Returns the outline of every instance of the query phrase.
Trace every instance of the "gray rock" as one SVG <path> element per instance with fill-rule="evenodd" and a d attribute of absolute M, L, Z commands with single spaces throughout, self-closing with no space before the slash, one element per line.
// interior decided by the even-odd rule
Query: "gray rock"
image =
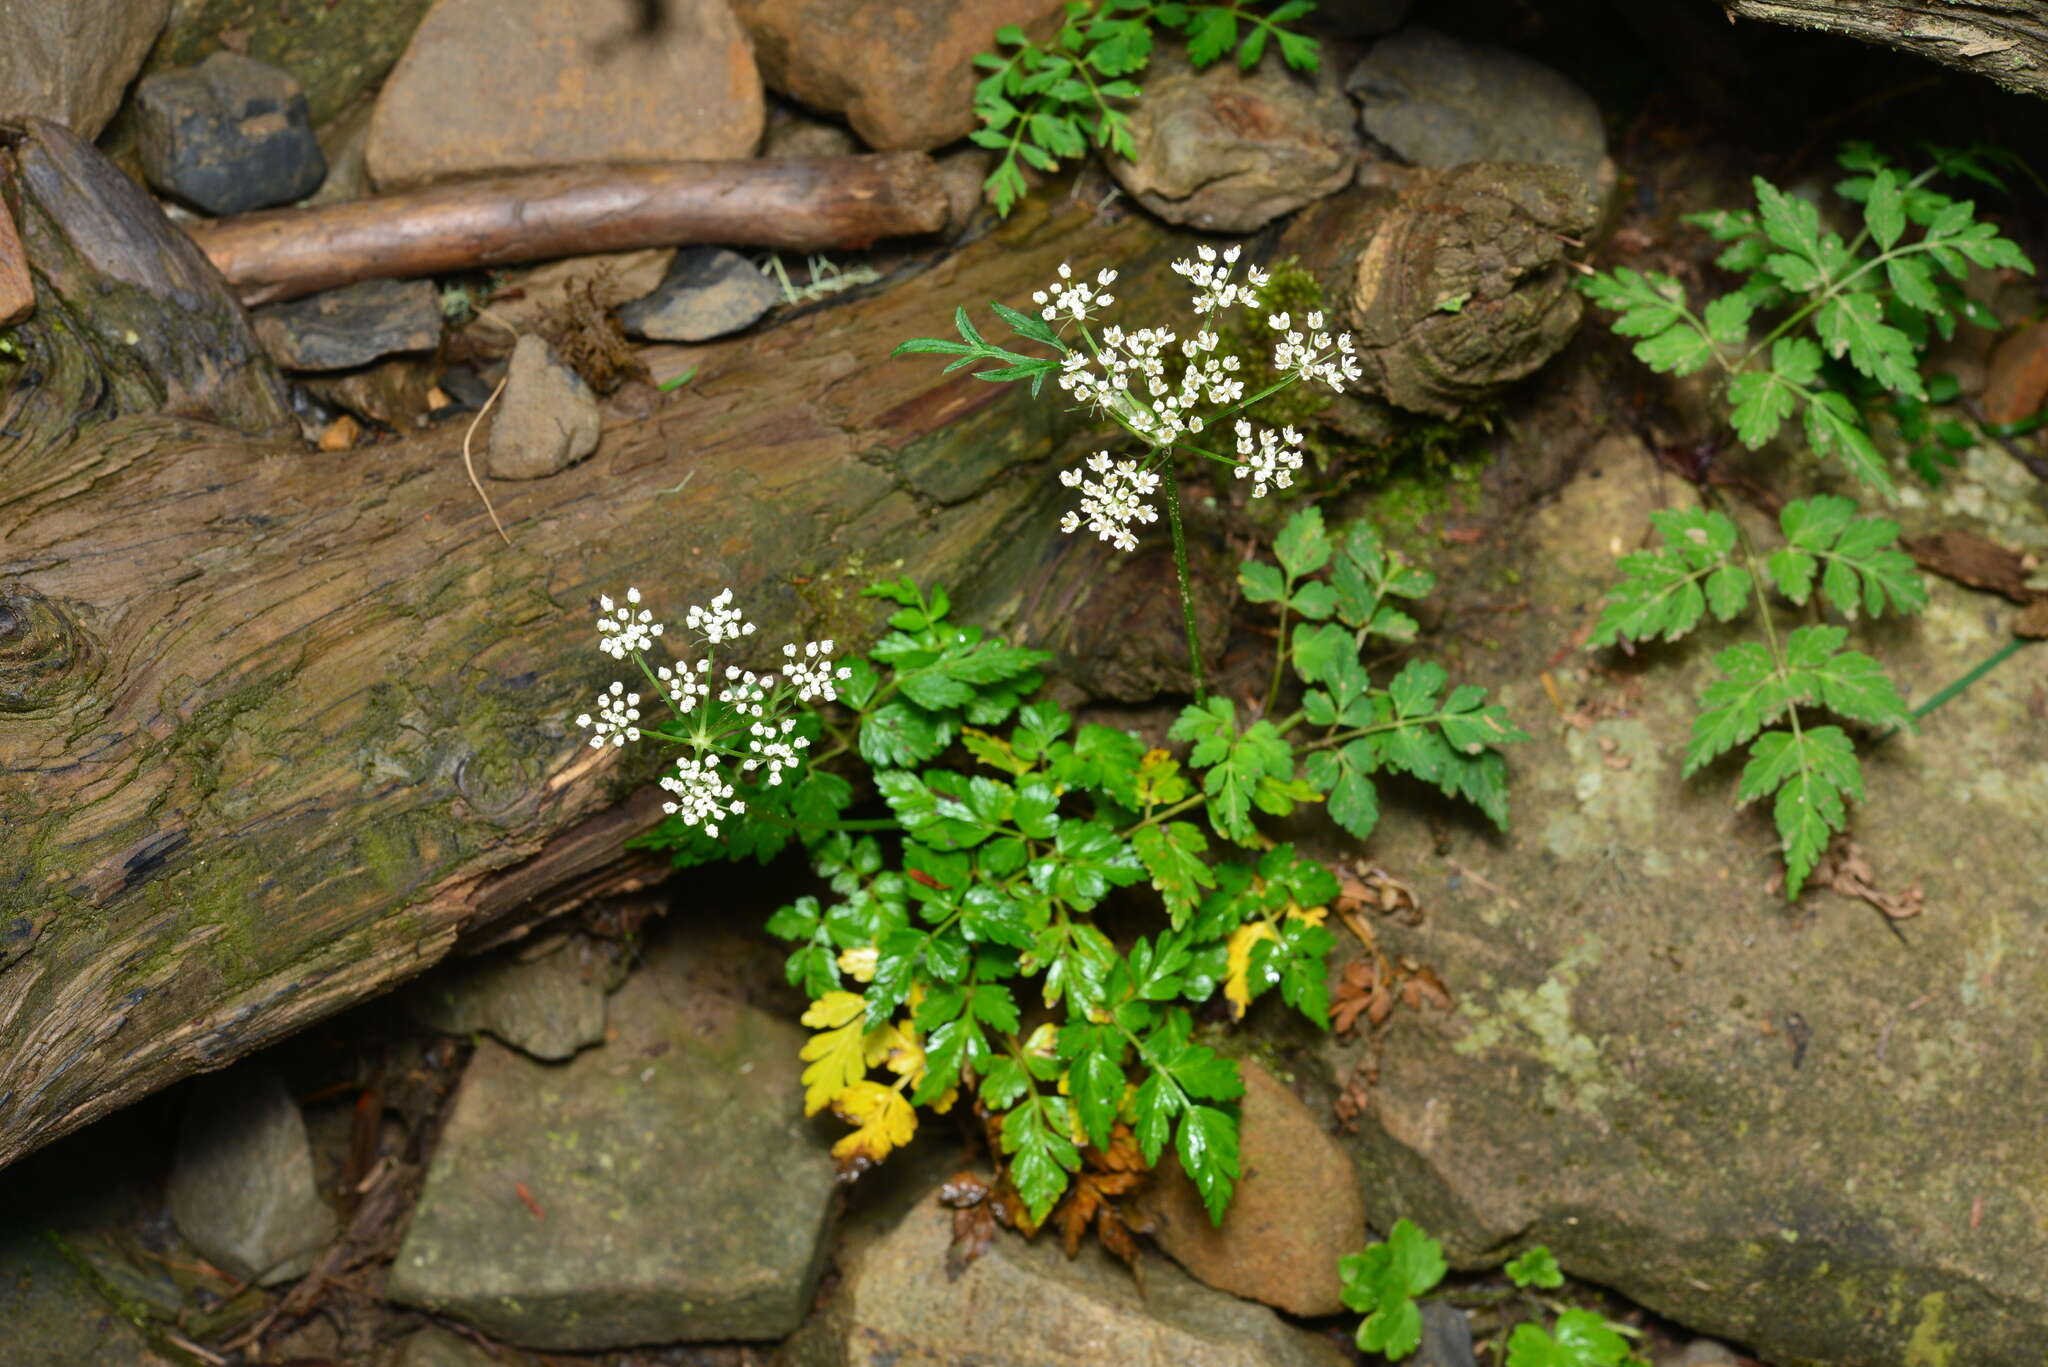
<path fill-rule="evenodd" d="M 1608 1286 L 1694 1331 L 1744 1345 L 1763 1361 L 1896 1367 L 2000 1367 L 2037 1358 L 2048 1337 L 2048 1187 L 2042 1183 L 2041 1052 L 2048 1024 L 2048 732 L 2039 715 L 2048 659 L 2023 651 L 1909 733 L 1858 747 L 1868 796 L 1851 811 L 1852 832 L 1885 892 L 1925 887 L 1926 913 L 1902 924 L 1904 946 L 1863 903 L 1816 886 L 1790 907 L 1773 883 L 1780 865 L 1769 813 L 1733 807 L 1738 755 L 1687 781 L 1680 764 L 1715 654 L 1758 629 L 1713 627 L 1638 659 L 1627 687 L 1597 654 L 1547 664 L 1615 578 L 1614 554 L 1637 545 L 1653 509 L 1673 502 L 1635 439 L 1610 435 L 1566 460 L 1574 477 L 1526 471 L 1549 495 L 1526 516 L 1474 510 L 1476 519 L 1517 529 L 1486 561 L 1487 582 L 1516 581 L 1531 605 L 1460 670 L 1537 735 L 1509 756 L 1515 827 L 1503 837 L 1468 827 L 1439 844 L 1440 817 L 1391 808 L 1372 838 L 1372 860 L 1413 871 L 1430 916 L 1388 949 L 1432 965 L 1457 998 L 1454 1011 L 1411 1018 L 1385 1036 L 1372 1103 L 1353 1138 L 1376 1219 L 1414 1218 L 1463 1266 L 1497 1265 L 1499 1248 L 1546 1243 L 1569 1273 Z M 1849 646 L 1876 653 L 1912 699 L 1926 699 L 2009 640 L 2011 609 L 1932 576 L 1922 616 L 1852 629 Z M 2032 477 L 1998 450 L 1972 451 L 1924 508 L 1892 507 L 1914 536 L 1961 525 L 2037 555 L 2048 553 L 2048 517 Z M 1584 376 L 1560 377 L 1543 430 L 1574 430 Z M 1578 712 L 1573 726 L 1537 726 L 1553 709 L 1538 677 L 1545 671 Z M 1331 1078 L 1350 1077 L 1359 1045 L 1324 1042 Z"/>
<path fill-rule="evenodd" d="M 287 71 L 239 54 L 225 51 L 213 54 L 197 67 L 151 75 L 139 83 L 136 94 L 139 149 L 145 174 L 152 185 L 213 215 L 234 214 L 287 203 L 312 194 L 326 173 L 326 162 L 312 129 L 303 89 Z"/>
<path fill-rule="evenodd" d="M 1168 221 L 1213 231 L 1249 232 L 1292 210 L 1343 188 L 1351 179 L 1361 146 L 1350 109 L 1329 66 L 1312 76 L 1292 72 L 1274 58 L 1245 73 L 1234 61 L 1219 61 L 1197 72 L 1176 44 L 1159 48 L 1145 74 L 1145 98 L 1130 111 L 1135 158 L 1107 157 L 1112 175 L 1145 207 Z"/>
<path fill-rule="evenodd" d="M 1417 1351 L 1408 1361 L 1408 1367 L 1476 1367 L 1476 1358 L 1470 1324 L 1464 1312 L 1439 1300 L 1424 1300 L 1420 1305 L 1422 1320 L 1422 1338 Z"/>
<path fill-rule="evenodd" d="M 619 309 L 620 323 L 629 334 L 658 341 L 697 342 L 728 335 L 752 325 L 783 299 L 780 289 L 746 258 L 728 249 L 699 247 L 679 250 L 654 292 Z"/>
<path fill-rule="evenodd" d="M 595 450 L 601 433 L 601 413 L 588 385 L 557 357 L 551 347 L 536 335 L 521 335 L 510 360 L 506 383 L 491 426 L 487 461 L 489 474 L 498 479 L 533 479 L 554 475 Z"/>
<path fill-rule="evenodd" d="M 678 1340 L 775 1338 L 794 1330 L 808 1305 L 836 1181 L 825 1140 L 802 1115 L 799 1050 L 806 1034 L 795 1023 L 721 997 L 684 990 L 642 970 L 621 988 L 613 1015 L 619 1034 L 609 1044 L 563 1065 L 540 1065 L 487 1040 L 469 1064 L 405 1239 L 391 1268 L 388 1294 L 398 1302 L 454 1316 L 510 1342 L 541 1349 L 588 1350 Z M 519 1199 L 522 1186 L 539 1212 Z"/>
<path fill-rule="evenodd" d="M 251 315 L 258 341 L 282 369 L 304 371 L 350 370 L 388 355 L 433 350 L 439 343 L 443 318 L 432 282 L 373 280 L 254 310 Z"/>
<path fill-rule="evenodd" d="M 303 1118 L 279 1075 L 261 1064 L 247 1064 L 200 1079 L 193 1087 L 167 1189 L 169 1214 L 183 1237 L 221 1269 L 269 1285 L 305 1274 L 317 1252 L 338 1232 L 337 1220 L 315 1189 L 312 1159 Z"/>
<path fill-rule="evenodd" d="M 170 11 L 168 0 L 0 0 L 0 108 L 0 114 L 12 119 L 31 114 L 64 125 L 88 141 L 98 136 L 115 112 L 130 81 L 141 68 Z"/>
<path fill-rule="evenodd" d="M 430 1326 L 411 1335 L 403 1343 L 390 1367 L 504 1367 L 503 1359 L 486 1351 L 471 1340 L 436 1326 Z"/>
<path fill-rule="evenodd" d="M 1477 162 L 1528 162 L 1569 166 L 1594 182 L 1607 149 L 1599 109 L 1587 94 L 1554 70 L 1510 50 L 1451 37 L 1422 25 L 1413 25 L 1376 43 L 1351 74 L 1346 88 L 1360 103 L 1362 128 L 1404 160 L 1423 167 L 1446 168 Z"/>
<path fill-rule="evenodd" d="M 760 156 L 765 159 L 840 157 L 857 155 L 868 150 L 845 125 L 817 118 L 786 102 L 778 101 L 769 108 Z"/>
<path fill-rule="evenodd" d="M 1274 1312 L 1201 1285 L 1167 1262 L 1148 1259 L 1143 1265 L 1143 1286 L 1091 1241 L 1072 1262 L 1050 1234 L 1031 1242 L 999 1232 L 981 1256 L 962 1268 L 952 1252 L 952 1213 L 927 1199 L 914 1207 L 897 1225 L 841 1259 L 843 1276 L 828 1306 L 786 1344 L 777 1367 L 879 1367 L 971 1363 L 978 1367 L 1100 1367 L 1104 1364 L 1189 1364 L 1193 1367 L 1341 1367 L 1350 1359 L 1330 1341 L 1290 1326 Z"/>
<path fill-rule="evenodd" d="M 551 1062 L 569 1058 L 583 1048 L 603 1042 L 606 1027 L 605 988 L 595 974 L 585 974 L 573 947 L 560 948 L 530 963 L 504 954 L 446 965 L 407 991 L 405 1005 L 414 1018 L 431 1028 L 456 1035 L 483 1031 L 537 1058 Z"/>
<path fill-rule="evenodd" d="M 0 1225 L 0 1363 L 0 1367 L 171 1367 L 170 1361 L 153 1350 L 138 1329 L 102 1300 L 47 1235 L 31 1225 Z"/>

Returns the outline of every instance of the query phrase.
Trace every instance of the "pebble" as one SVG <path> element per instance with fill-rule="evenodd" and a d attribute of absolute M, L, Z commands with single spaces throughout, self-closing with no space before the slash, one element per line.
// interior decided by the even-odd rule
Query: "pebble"
<path fill-rule="evenodd" d="M 136 92 L 139 150 L 144 172 L 151 185 L 212 215 L 236 214 L 292 202 L 312 194 L 326 174 L 326 161 L 312 130 L 304 92 L 292 76 L 276 66 L 222 50 L 195 67 L 153 74 L 140 81 Z"/>

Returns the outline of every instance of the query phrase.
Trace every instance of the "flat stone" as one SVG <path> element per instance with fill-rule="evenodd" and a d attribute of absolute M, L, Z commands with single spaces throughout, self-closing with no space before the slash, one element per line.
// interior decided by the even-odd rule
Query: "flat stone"
<path fill-rule="evenodd" d="M 2048 651 L 2023 650 L 1924 721 L 1918 733 L 1857 742 L 1868 796 L 1850 811 L 1850 828 L 1883 891 L 1924 888 L 1926 911 L 1893 936 L 1870 905 L 1819 886 L 1788 906 L 1769 813 L 1733 805 L 1741 755 L 1685 779 L 1681 759 L 1716 652 L 1759 635 L 1753 621 L 1638 652 L 1636 661 L 1567 650 L 1668 495 L 1635 440 L 1612 435 L 1570 458 L 1575 476 L 1485 553 L 1486 583 L 1515 582 L 1530 608 L 1487 627 L 1491 649 L 1464 654 L 1458 680 L 1484 686 L 1535 738 L 1509 752 L 1513 826 L 1505 836 L 1400 803 L 1387 807 L 1369 856 L 1412 882 L 1429 913 L 1420 926 L 1388 928 L 1387 950 L 1425 962 L 1448 984 L 1456 1009 L 1397 1017 L 1353 1145 L 1375 1219 L 1414 1218 L 1463 1266 L 1497 1266 L 1504 1249 L 1547 1243 L 1566 1270 L 1768 1361 L 1894 1367 L 2000 1367 L 2037 1358 L 2048 1335 L 2048 1202 L 2040 1101 L 2048 990 L 2048 732 L 2039 718 Z M 1912 701 L 1928 699 L 2008 641 L 2012 606 L 1932 577 L 1924 614 L 1851 627 L 1848 647 L 1875 653 Z M 2039 555 L 2048 551 L 2039 484 L 2001 450 L 1966 451 L 1938 492 L 1917 491 L 1891 510 L 1914 536 L 1957 526 Z M 1351 1076 L 1363 1044 L 1330 1040 L 1321 1045 L 1333 1081 Z M 1578 722 L 1562 726 L 1541 678 L 1546 671 Z M 1775 547 L 1773 526 L 1737 505 L 1754 538 Z"/>
<path fill-rule="evenodd" d="M 1441 169 L 1477 162 L 1524 162 L 1568 166 L 1594 183 L 1607 150 L 1599 109 L 1589 96 L 1555 70 L 1509 49 L 1460 39 L 1416 23 L 1378 41 L 1352 72 L 1346 88 L 1360 103 L 1363 130 L 1410 164 Z"/>
<path fill-rule="evenodd" d="M 1148 209 L 1169 221 L 1211 231 L 1249 232 L 1296 208 L 1344 188 L 1352 180 L 1361 148 L 1351 109 L 1329 64 L 1313 76 L 1293 73 L 1273 54 L 1248 73 L 1228 59 L 1196 71 L 1179 45 L 1161 44 L 1143 76 L 1144 98 L 1129 111 L 1134 158 L 1106 157 L 1108 168 L 1121 186 Z"/>
<path fill-rule="evenodd" d="M 253 310 L 252 319 L 258 340 L 279 366 L 287 370 L 328 371 L 352 369 L 389 355 L 433 350 L 439 344 L 442 320 L 438 297 L 430 281 L 372 280 Z"/>
<path fill-rule="evenodd" d="M 43 1231 L 29 1225 L 0 1224 L 0 1363 L 0 1367 L 172 1367 L 170 1360 L 154 1351 L 141 1332 L 104 1302 Z"/>
<path fill-rule="evenodd" d="M 168 1209 L 181 1235 L 212 1262 L 232 1274 L 268 1285 L 304 1275 L 316 1254 L 338 1231 L 337 1219 L 315 1189 L 312 1157 L 302 1116 L 280 1077 L 264 1064 L 245 1064 L 199 1079 L 193 1086 L 167 1189 Z"/>
<path fill-rule="evenodd" d="M 752 325 L 783 299 L 779 287 L 743 256 L 727 249 L 698 247 L 679 250 L 658 287 L 647 296 L 619 309 L 620 324 L 632 335 L 663 341 L 697 342 L 731 334 Z"/>
<path fill-rule="evenodd" d="M 494 318 L 521 332 L 541 332 L 575 306 L 573 301 L 584 300 L 598 309 L 616 309 L 657 289 L 677 252 L 672 247 L 566 258 L 531 268 L 508 271 L 488 304 Z"/>
<path fill-rule="evenodd" d="M 169 0 L 0 0 L 0 111 L 12 119 L 31 114 L 64 125 L 88 141 L 98 136 L 119 106 L 129 83 L 141 68 L 171 8 Z"/>
<path fill-rule="evenodd" d="M 607 994 L 597 975 L 585 973 L 572 946 L 565 946 L 529 963 L 507 953 L 445 965 L 406 991 L 406 1009 L 421 1023 L 444 1033 L 465 1034 L 482 1031 L 541 1060 L 563 1060 L 605 1039 Z"/>
<path fill-rule="evenodd" d="M 213 215 L 235 214 L 288 203 L 313 193 L 325 175 L 327 162 L 313 133 L 304 92 L 289 72 L 238 53 L 216 52 L 197 67 L 145 76 L 136 89 L 139 147 L 144 173 L 153 186 Z"/>
<path fill-rule="evenodd" d="M 1422 1338 L 1417 1350 L 1407 1363 L 1407 1367 L 1478 1367 L 1469 1320 L 1463 1311 L 1440 1300 L 1431 1299 L 1421 1302 Z"/>
<path fill-rule="evenodd" d="M 433 396 L 440 370 L 430 357 L 394 357 L 354 371 L 305 374 L 301 380 L 308 392 L 324 403 L 402 433 L 422 427 L 421 419 L 434 408 Z"/>
<path fill-rule="evenodd" d="M 538 337 L 528 333 L 519 338 L 510 361 L 505 386 L 492 422 L 488 450 L 488 472 L 498 479 L 530 479 L 551 476 L 594 451 L 601 433 L 601 414 L 591 389 Z"/>
<path fill-rule="evenodd" d="M 952 1213 L 926 1198 L 891 1229 L 842 1257 L 843 1276 L 827 1306 L 784 1346 L 778 1367 L 935 1367 L 970 1363 L 977 1367 L 1103 1367 L 1106 1363 L 1211 1367 L 1342 1367 L 1350 1358 L 1331 1341 L 1289 1326 L 1274 1312 L 1202 1286 L 1168 1263 L 1146 1261 L 1141 1284 L 1090 1240 L 1071 1262 L 1051 1235 L 1030 1241 L 999 1231 L 981 1256 L 962 1267 L 952 1254 Z"/>
<path fill-rule="evenodd" d="M 860 139 L 874 150 L 931 150 L 958 140 L 979 124 L 972 110 L 974 85 L 985 74 L 972 64 L 977 53 L 994 50 L 997 29 L 1015 23 L 1041 43 L 1051 36 L 1063 11 L 1063 0 L 733 0 L 733 9 L 751 37 L 767 85 L 810 108 L 844 116 Z"/>
<path fill-rule="evenodd" d="M 386 190 L 462 175 L 570 165 L 751 157 L 759 141 L 766 113 L 751 45 L 724 0 L 667 0 L 666 20 L 651 36 L 635 33 L 637 7 L 629 0 L 592 0 L 571 6 L 548 0 L 440 0 L 422 22 L 377 100 L 366 155 L 372 180 Z"/>
<path fill-rule="evenodd" d="M 769 1339 L 796 1329 L 808 1306 L 836 1181 L 827 1141 L 802 1115 L 799 1051 L 806 1033 L 793 1022 L 712 994 L 681 991 L 644 970 L 631 976 L 616 997 L 616 1039 L 563 1065 L 542 1065 L 486 1040 L 465 1073 L 413 1218 L 390 1272 L 391 1299 L 466 1321 L 509 1342 L 540 1349 L 589 1350 L 682 1340 Z"/>
<path fill-rule="evenodd" d="M 1152 1220 L 1152 1240 L 1204 1284 L 1303 1316 L 1332 1315 L 1344 1310 L 1337 1260 L 1369 1243 L 1363 1199 L 1352 1159 L 1307 1106 L 1256 1061 L 1242 1061 L 1239 1068 L 1245 1084 L 1240 1141 L 1242 1176 L 1220 1228 L 1211 1222 L 1198 1192 L 1173 1157 L 1163 1163 L 1153 1184 L 1141 1196 L 1137 1208 Z"/>

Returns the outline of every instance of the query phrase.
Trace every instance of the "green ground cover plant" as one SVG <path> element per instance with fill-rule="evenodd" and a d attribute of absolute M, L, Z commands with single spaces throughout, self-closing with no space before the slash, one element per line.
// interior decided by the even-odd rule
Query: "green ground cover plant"
<path fill-rule="evenodd" d="M 2034 269 L 2024 253 L 1965 201 L 1934 187 L 1937 180 L 1968 180 L 2002 189 L 1996 153 L 1929 148 L 1931 166 L 1911 176 L 1867 144 L 1851 143 L 1839 157 L 1847 176 L 1833 188 L 1861 225 L 1846 239 L 1811 201 L 1755 177 L 1756 208 L 1687 215 L 1723 246 L 1715 261 L 1736 283 L 1698 306 L 1676 277 L 1624 268 L 1590 274 L 1582 287 L 1646 366 L 1663 374 L 1714 371 L 1729 426 L 1746 448 L 1762 450 L 1794 423 L 1807 446 L 1885 500 L 1898 496 L 1891 462 L 1872 437 L 1866 414 L 1888 409 L 1908 445 L 1909 468 L 1933 482 L 1977 436 L 1972 429 L 1930 411 L 1957 396 L 1953 381 L 1922 377 L 1922 354 L 1961 323 L 1995 328 L 1997 318 L 1962 288 L 1973 268 Z M 1890 732 L 1914 724 L 1903 698 L 1874 657 L 1844 649 L 1848 629 L 1824 618 L 1918 612 L 1928 599 L 1918 571 L 1897 544 L 1900 526 L 1832 493 L 1789 501 L 1777 515 L 1781 546 L 1765 555 L 1707 477 L 1701 477 L 1701 506 L 1656 514 L 1657 547 L 1628 554 L 1590 644 L 1596 647 L 1686 635 L 1710 613 L 1723 623 L 1753 613 L 1762 639 L 1743 641 L 1716 656 L 1717 677 L 1705 688 L 1683 766 L 1689 776 L 1737 746 L 1749 747 L 1737 801 L 1770 800 L 1786 866 L 1785 895 L 1795 899 L 1864 787 L 1854 742 L 1843 726 L 1816 723 L 1817 711 Z M 1781 619 L 1773 594 L 1799 611 Z"/>

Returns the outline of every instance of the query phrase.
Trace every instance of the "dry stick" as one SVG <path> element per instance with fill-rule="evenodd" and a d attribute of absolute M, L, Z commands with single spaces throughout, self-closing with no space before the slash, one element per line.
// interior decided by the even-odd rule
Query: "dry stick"
<path fill-rule="evenodd" d="M 462 450 L 465 467 L 470 480 L 499 534 L 509 547 L 513 544 L 498 518 L 479 480 L 474 468 L 471 447 L 475 432 L 504 389 L 509 378 L 509 369 L 507 375 L 501 378 L 465 432 Z"/>
<path fill-rule="evenodd" d="M 865 247 L 878 239 L 936 232 L 947 222 L 948 200 L 932 158 L 922 153 L 902 152 L 852 157 L 758 161 L 708 161 L 577 168 L 479 179 L 317 208 L 274 210 L 186 225 L 186 230 L 248 305 L 280 301 L 368 279 L 411 277 L 586 254 L 699 243 L 809 251 Z"/>

